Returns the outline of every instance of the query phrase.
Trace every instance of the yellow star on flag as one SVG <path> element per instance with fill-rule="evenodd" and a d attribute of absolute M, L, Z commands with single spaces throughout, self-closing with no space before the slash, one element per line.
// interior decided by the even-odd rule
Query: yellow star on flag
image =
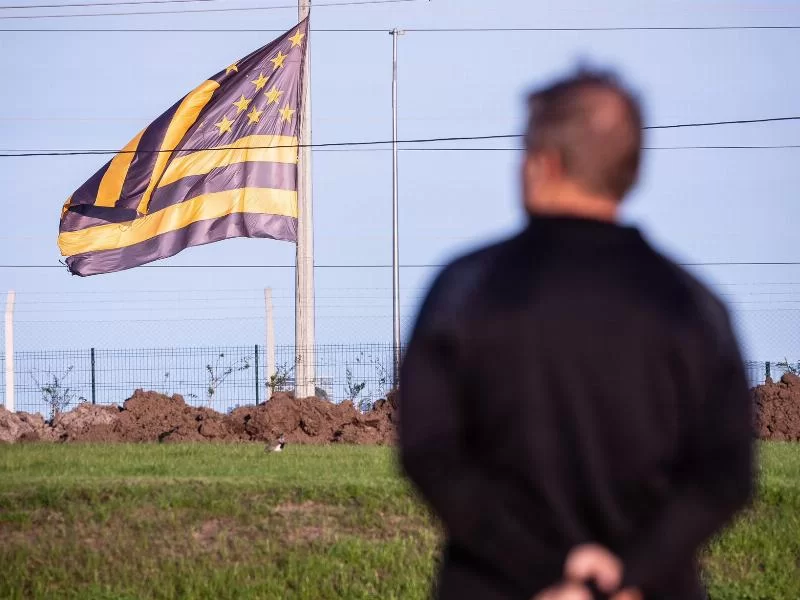
<path fill-rule="evenodd" d="M 279 112 L 283 121 L 290 122 L 292 118 L 294 113 L 296 112 L 295 109 L 291 109 L 287 104 L 287 106 L 279 110 Z"/>
<path fill-rule="evenodd" d="M 232 104 L 237 107 L 237 115 L 242 112 L 246 110 L 249 106 L 252 100 L 253 99 L 246 99 L 243 94 L 238 101 Z"/>
<path fill-rule="evenodd" d="M 256 90 L 260 90 L 260 89 L 264 88 L 268 80 L 264 75 L 262 71 L 259 75 L 258 79 L 252 81 L 251 84 L 252 83 L 256 86 Z"/>
<path fill-rule="evenodd" d="M 238 65 L 235 63 L 226 68 L 226 75 L 231 73 L 232 72 L 238 72 Z"/>
<path fill-rule="evenodd" d="M 250 113 L 247 114 L 250 124 L 254 124 L 258 123 L 263 112 L 258 110 L 254 106 Z"/>
<path fill-rule="evenodd" d="M 265 93 L 268 99 L 268 104 L 277 103 L 284 91 L 279 91 L 275 85 L 271 90 Z"/>
<path fill-rule="evenodd" d="M 305 35 L 300 33 L 300 29 L 295 33 L 296 34 L 288 39 L 292 42 L 292 48 L 300 46 Z"/>
<path fill-rule="evenodd" d="M 223 116 L 222 121 L 214 125 L 219 129 L 221 135 L 222 134 L 231 131 L 233 122 L 229 120 L 226 116 Z"/>
<path fill-rule="evenodd" d="M 279 51 L 278 55 L 274 58 L 269 60 L 274 64 L 274 70 L 276 70 L 283 67 L 285 60 L 288 56 Z"/>

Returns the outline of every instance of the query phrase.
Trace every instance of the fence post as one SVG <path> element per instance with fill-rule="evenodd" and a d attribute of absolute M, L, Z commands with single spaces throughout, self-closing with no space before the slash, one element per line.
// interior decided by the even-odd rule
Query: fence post
<path fill-rule="evenodd" d="M 771 376 L 771 366 L 769 361 L 768 360 L 765 364 L 765 380 L 770 378 Z"/>
<path fill-rule="evenodd" d="M 256 405 L 258 405 L 260 397 L 259 374 L 259 346 L 257 343 L 255 346 L 255 358 L 254 362 L 255 372 L 255 395 Z"/>
<path fill-rule="evenodd" d="M 96 372 L 95 365 L 96 367 L 95 354 L 95 349 L 93 346 L 90 351 L 91 363 L 91 382 L 92 404 L 96 404 Z"/>
<path fill-rule="evenodd" d="M 15 412 L 15 376 L 14 353 L 14 341 L 13 320 L 15 300 L 15 291 L 8 291 L 7 298 L 5 316 L 5 408 L 11 412 Z"/>

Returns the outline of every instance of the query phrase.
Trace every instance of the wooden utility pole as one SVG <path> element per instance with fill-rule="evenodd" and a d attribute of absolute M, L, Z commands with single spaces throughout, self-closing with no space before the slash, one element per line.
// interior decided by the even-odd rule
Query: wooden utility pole
<path fill-rule="evenodd" d="M 302 69 L 302 105 L 298 175 L 298 221 L 296 267 L 296 301 L 295 330 L 296 360 L 295 367 L 296 397 L 306 397 L 313 396 L 315 391 L 315 320 L 313 210 L 312 181 L 312 154 L 310 146 L 312 142 L 310 72 L 310 39 L 307 38 L 305 62 Z M 311 0 L 298 0 L 299 21 L 306 19 L 310 14 Z M 309 27 L 307 35 L 311 36 Z"/>

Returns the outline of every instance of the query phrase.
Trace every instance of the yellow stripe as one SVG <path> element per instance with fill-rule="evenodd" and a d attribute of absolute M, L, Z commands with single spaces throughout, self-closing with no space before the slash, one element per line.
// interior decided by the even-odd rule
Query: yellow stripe
<path fill-rule="evenodd" d="M 206 194 L 125 223 L 114 223 L 97 226 L 78 231 L 61 233 L 58 238 L 59 248 L 64 256 L 128 247 L 162 234 L 178 230 L 198 221 L 220 218 L 235 213 L 250 213 L 297 217 L 297 192 L 267 188 L 242 188 L 233 190 Z"/>
<path fill-rule="evenodd" d="M 215 90 L 221 85 L 215 81 L 209 80 L 199 86 L 185 97 L 171 120 L 161 144 L 160 150 L 155 163 L 148 186 L 144 193 L 137 209 L 140 214 L 147 214 L 150 200 L 153 192 L 164 171 L 171 156 L 171 152 L 177 145 L 197 119 L 198 115 L 210 100 Z"/>
<path fill-rule="evenodd" d="M 64 217 L 68 211 L 68 210 L 71 205 L 72 196 L 70 196 L 66 201 L 62 207 L 61 216 L 62 221 Z"/>
<path fill-rule="evenodd" d="M 130 166 L 135 156 L 135 152 L 145 130 L 143 130 L 121 150 L 123 151 L 113 158 L 100 183 L 94 205 L 105 207 L 114 207 L 119 198 Z"/>
<path fill-rule="evenodd" d="M 216 148 L 196 152 L 188 155 L 173 159 L 160 179 L 158 187 L 163 187 L 182 178 L 195 175 L 204 175 L 217 168 L 244 162 L 271 162 L 293 164 L 297 163 L 298 154 L 297 145 L 298 141 L 296 137 L 269 135 L 254 135 L 241 138 L 230 144 Z"/>

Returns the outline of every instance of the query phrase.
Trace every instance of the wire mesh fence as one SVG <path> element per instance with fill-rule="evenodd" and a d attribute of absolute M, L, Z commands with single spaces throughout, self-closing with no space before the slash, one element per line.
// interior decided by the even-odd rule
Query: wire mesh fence
<path fill-rule="evenodd" d="M 294 391 L 294 366 L 298 350 L 290 346 L 276 347 L 272 374 L 268 375 L 264 346 L 236 346 L 136 349 L 99 349 L 91 348 L 71 350 L 22 351 L 14 353 L 15 405 L 17 411 L 37 412 L 49 417 L 56 411 L 70 408 L 82 402 L 101 404 L 122 404 L 137 388 L 168 395 L 181 394 L 190 405 L 210 407 L 223 413 L 238 406 L 251 405 L 265 401 L 273 391 Z M 392 344 L 358 344 L 316 346 L 314 363 L 316 395 L 334 402 L 350 400 L 363 407 L 386 395 L 392 387 Z M 5 382 L 0 384 L 0 401 L 5 404 Z M 0 354 L 0 367 L 5 368 L 5 357 Z"/>
<path fill-rule="evenodd" d="M 180 394 L 190 405 L 210 407 L 222 413 L 239 406 L 250 405 L 265 401 L 275 391 L 294 391 L 294 364 L 299 351 L 290 345 L 277 347 L 270 377 L 264 346 L 255 345 L 136 349 L 93 349 L 27 351 L 15 352 L 14 361 L 16 410 L 39 413 L 51 418 L 54 411 L 68 409 L 82 402 L 110 405 L 122 404 L 137 388 L 169 395 Z M 319 345 L 316 349 L 314 363 L 316 395 L 335 403 L 350 399 L 363 408 L 390 392 L 393 382 L 392 344 Z M 768 377 L 777 381 L 787 370 L 800 370 L 800 362 L 780 361 L 747 361 L 746 370 L 750 386 L 761 385 Z M 5 383 L 0 377 L 0 402 L 5 404 Z M 6 357 L 0 353 L 0 372 L 4 372 Z"/>

